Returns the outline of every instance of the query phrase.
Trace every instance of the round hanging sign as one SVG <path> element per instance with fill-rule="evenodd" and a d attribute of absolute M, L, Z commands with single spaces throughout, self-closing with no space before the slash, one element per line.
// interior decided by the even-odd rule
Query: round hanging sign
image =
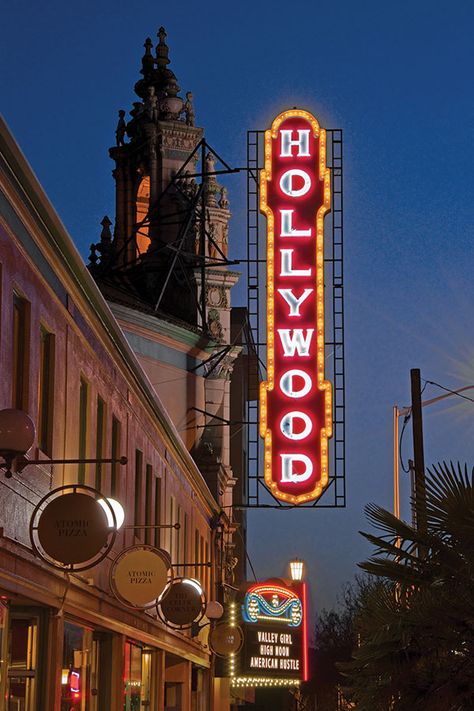
<path fill-rule="evenodd" d="M 128 606 L 135 608 L 145 609 L 155 605 L 157 599 L 162 593 L 172 574 L 168 552 L 145 545 L 137 545 L 128 548 L 121 552 L 114 562 L 110 574 L 110 582 L 112 590 L 119 601 Z"/>
<path fill-rule="evenodd" d="M 157 603 L 157 610 L 160 617 L 167 625 L 181 629 L 191 626 L 193 622 L 198 622 L 204 615 L 206 608 L 206 598 L 199 582 L 193 579 L 180 577 L 170 582 L 163 592 Z"/>
<path fill-rule="evenodd" d="M 238 652 L 242 647 L 244 639 L 241 627 L 237 626 L 232 626 L 226 622 L 218 624 L 210 633 L 209 638 L 209 645 L 211 649 L 216 655 L 224 657 Z"/>
<path fill-rule="evenodd" d="M 81 485 L 68 485 L 51 491 L 37 504 L 30 521 L 30 537 L 34 551 L 49 564 L 62 569 L 68 567 L 72 570 L 84 570 L 95 565 L 107 555 L 115 541 L 116 529 L 110 526 L 107 513 L 97 500 L 101 497 L 100 491 Z M 115 524 L 115 516 L 110 509 L 109 515 Z"/>

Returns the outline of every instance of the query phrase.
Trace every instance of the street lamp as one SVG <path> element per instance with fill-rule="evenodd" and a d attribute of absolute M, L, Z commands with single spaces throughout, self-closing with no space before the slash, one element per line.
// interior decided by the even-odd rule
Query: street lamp
<path fill-rule="evenodd" d="M 14 459 L 19 456 L 24 456 L 32 446 L 35 438 L 35 427 L 33 421 L 24 411 L 11 408 L 0 410 L 0 454 L 3 458 L 6 466 L 5 476 L 10 479 L 12 475 L 11 467 Z"/>
<path fill-rule="evenodd" d="M 109 528 L 114 528 L 118 531 L 122 526 L 124 522 L 125 516 L 124 509 L 120 502 L 112 498 L 102 498 L 97 501 L 105 511 Z M 113 511 L 115 516 L 115 524 L 112 516 L 110 510 L 111 507 Z"/>
<path fill-rule="evenodd" d="M 7 408 L 0 411 L 0 456 L 4 459 L 4 463 L 0 463 L 0 469 L 5 469 L 6 478 L 12 478 L 12 466 L 15 461 L 15 473 L 21 473 L 26 466 L 39 464 L 43 465 L 66 464 L 97 464 L 116 463 L 123 466 L 127 464 L 127 457 L 123 456 L 119 458 L 81 458 L 59 459 L 26 459 L 25 455 L 32 446 L 35 438 L 35 426 L 30 417 L 22 410 Z"/>
<path fill-rule="evenodd" d="M 399 440 L 399 417 L 408 417 L 411 415 L 412 407 L 399 408 L 395 404 L 393 407 L 393 480 L 394 502 L 394 515 L 400 519 L 400 493 L 399 470 L 400 461 Z M 467 390 L 474 389 L 474 385 L 469 385 L 422 402 L 421 405 L 423 408 L 429 406 L 452 396 L 457 395 Z"/>
<path fill-rule="evenodd" d="M 298 558 L 296 558 L 289 562 L 290 571 L 290 575 L 293 582 L 299 582 L 303 579 L 304 569 L 304 561 Z"/>

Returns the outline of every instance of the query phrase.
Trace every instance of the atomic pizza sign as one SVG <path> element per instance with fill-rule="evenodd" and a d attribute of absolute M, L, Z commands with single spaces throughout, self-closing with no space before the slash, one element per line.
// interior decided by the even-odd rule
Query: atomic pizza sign
<path fill-rule="evenodd" d="M 310 113 L 294 109 L 282 113 L 273 122 L 271 130 L 265 132 L 265 167 L 261 175 L 261 209 L 267 218 L 267 380 L 260 385 L 260 434 L 264 438 L 265 458 L 264 470 L 266 483 L 275 497 L 288 503 L 299 504 L 319 498 L 328 483 L 328 440 L 332 435 L 332 396 L 331 383 L 325 379 L 324 328 L 324 217 L 330 206 L 330 175 L 326 163 L 326 133 Z"/>

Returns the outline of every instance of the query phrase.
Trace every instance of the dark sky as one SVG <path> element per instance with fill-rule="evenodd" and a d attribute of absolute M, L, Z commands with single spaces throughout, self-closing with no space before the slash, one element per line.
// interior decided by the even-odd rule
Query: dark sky
<path fill-rule="evenodd" d="M 208 141 L 231 165 L 245 165 L 246 129 L 265 128 L 279 111 L 297 104 L 314 112 L 323 126 L 343 128 L 345 152 L 345 253 L 348 507 L 344 510 L 254 512 L 250 517 L 250 554 L 259 577 L 283 575 L 286 561 L 295 554 L 308 560 L 313 606 L 330 606 L 342 582 L 354 576 L 356 562 L 369 553 L 357 530 L 366 528 L 362 509 L 369 500 L 392 506 L 391 407 L 409 403 L 409 369 L 421 367 L 422 377 L 453 388 L 474 383 L 473 284 L 474 161 L 473 144 L 474 95 L 472 90 L 474 6 L 471 0 L 419 0 L 391 3 L 369 0 L 270 2 L 266 0 L 228 2 L 128 2 L 107 0 L 41 3 L 12 0 L 2 14 L 2 39 L 0 48 L 2 113 L 84 257 L 99 235 L 99 219 L 114 212 L 112 166 L 106 149 L 113 143 L 118 108 L 130 109 L 145 38 L 166 27 L 172 65 L 183 92 L 194 91 L 197 124 L 205 127 Z M 425 410 L 426 461 L 459 460 L 473 464 L 473 403 L 456 397 Z M 229 182 L 232 212 L 231 249 L 238 255 L 245 240 L 245 181 L 240 177 Z M 409 516 L 406 476 L 402 488 L 403 514 Z M 423 397 L 434 397 L 443 391 L 428 385 Z M 404 458 L 410 457 L 411 435 L 404 440 Z M 242 288 L 235 299 L 243 300 Z"/>

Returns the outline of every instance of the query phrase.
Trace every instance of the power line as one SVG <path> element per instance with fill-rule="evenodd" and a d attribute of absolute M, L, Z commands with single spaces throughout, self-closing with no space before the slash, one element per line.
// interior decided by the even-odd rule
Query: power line
<path fill-rule="evenodd" d="M 453 390 L 447 387 L 433 381 L 427 380 L 424 385 L 429 384 L 438 387 L 443 390 L 450 393 L 451 394 L 456 395 L 461 398 L 469 401 L 474 403 L 474 399 L 465 395 L 461 394 L 459 391 Z"/>

